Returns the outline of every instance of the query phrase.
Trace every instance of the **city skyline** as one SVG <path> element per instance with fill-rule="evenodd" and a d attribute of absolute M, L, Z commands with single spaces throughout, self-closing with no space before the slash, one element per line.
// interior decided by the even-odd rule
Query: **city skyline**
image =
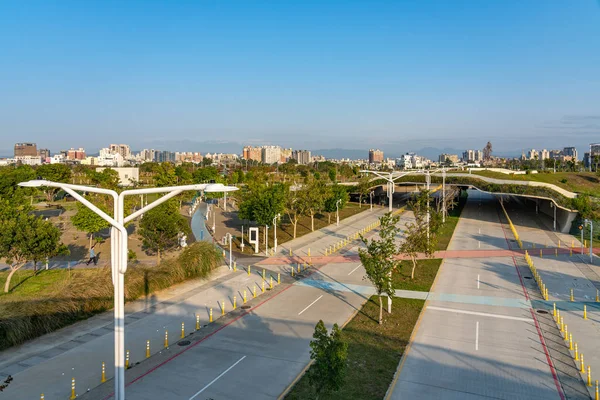
<path fill-rule="evenodd" d="M 0 65 L 0 72 L 7 78 L 0 82 L 0 154 L 9 154 L 14 141 L 51 142 L 53 150 L 72 147 L 101 148 L 105 142 L 127 142 L 135 149 L 151 148 L 218 152 L 218 143 L 208 150 L 203 148 L 209 141 L 238 144 L 280 144 L 294 148 L 355 150 L 376 147 L 394 155 L 427 147 L 465 149 L 490 139 L 498 154 L 519 154 L 525 149 L 542 145 L 548 149 L 574 145 L 581 153 L 600 136 L 600 80 L 596 71 L 600 58 L 600 6 L 595 0 L 577 2 L 543 2 L 543 7 L 512 1 L 491 4 L 465 3 L 463 7 L 440 1 L 411 3 L 383 2 L 373 5 L 369 3 L 324 2 L 295 4 L 237 3 L 202 4 L 129 2 L 119 8 L 92 2 L 76 5 L 38 3 L 5 5 L 0 21 L 0 42 L 9 61 Z"/>

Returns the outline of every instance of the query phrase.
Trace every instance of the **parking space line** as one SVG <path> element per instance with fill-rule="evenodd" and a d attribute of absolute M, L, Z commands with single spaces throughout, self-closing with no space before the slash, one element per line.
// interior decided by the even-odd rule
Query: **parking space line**
<path fill-rule="evenodd" d="M 232 369 L 243 360 L 247 357 L 243 356 L 236 362 L 223 372 L 204 387 L 190 398 L 189 400 L 193 400 L 195 398 L 214 383 L 215 382 Z"/>
<path fill-rule="evenodd" d="M 432 306 L 428 306 L 427 309 L 442 311 L 473 315 L 503 319 L 515 320 L 519 321 L 530 322 L 534 321 L 530 318 L 517 317 L 505 315 L 490 313 L 477 312 L 464 310 L 455 309 L 440 307 Z"/>
<path fill-rule="evenodd" d="M 305 308 L 297 314 L 300 315 L 313 305 L 324 296 L 322 295 L 320 296 Z"/>
<path fill-rule="evenodd" d="M 348 275 L 350 275 L 354 272 L 359 268 L 360 268 L 361 265 L 358 265 L 358 266 L 348 273 Z"/>

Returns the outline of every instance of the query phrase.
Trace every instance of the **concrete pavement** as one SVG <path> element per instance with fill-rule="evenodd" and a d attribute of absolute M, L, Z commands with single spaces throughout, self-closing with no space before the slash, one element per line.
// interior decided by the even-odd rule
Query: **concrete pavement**
<path fill-rule="evenodd" d="M 429 298 L 388 393 L 387 399 L 437 398 L 450 399 L 564 399 L 565 395 L 537 318 L 529 305 L 529 295 L 521 273 L 512 257 L 444 260 Z M 495 200 L 483 194 L 471 193 L 448 250 L 479 248 L 483 246 L 489 249 L 508 249 L 508 239 L 500 223 Z M 451 302 L 443 295 L 463 298 L 465 302 Z"/>

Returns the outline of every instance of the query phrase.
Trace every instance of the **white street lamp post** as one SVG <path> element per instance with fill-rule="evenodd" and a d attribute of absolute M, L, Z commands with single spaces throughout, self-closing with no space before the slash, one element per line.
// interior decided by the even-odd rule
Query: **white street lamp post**
<path fill-rule="evenodd" d="M 276 254 L 277 250 L 277 227 L 276 220 L 281 217 L 279 213 L 273 218 L 274 232 L 274 251 Z"/>
<path fill-rule="evenodd" d="M 268 225 L 265 225 L 265 255 L 268 256 Z"/>
<path fill-rule="evenodd" d="M 554 217 L 553 224 L 553 230 L 556 231 L 556 212 L 557 208 L 555 204 L 552 202 L 550 202 L 550 205 L 554 212 L 553 213 Z"/>
<path fill-rule="evenodd" d="M 588 219 L 585 219 L 585 225 L 590 225 L 590 250 L 589 248 L 590 262 L 592 265 L 593 261 L 593 221 Z"/>
<path fill-rule="evenodd" d="M 238 190 L 234 187 L 227 187 L 221 184 L 204 184 L 168 187 L 127 190 L 119 193 L 113 190 L 54 182 L 43 180 L 34 180 L 18 183 L 24 187 L 55 187 L 63 190 L 79 201 L 111 225 L 111 258 L 112 280 L 114 288 L 114 366 L 115 400 L 125 400 L 125 380 L 124 375 L 125 367 L 124 326 L 124 276 L 127 270 L 128 236 L 125 224 L 186 190 L 203 190 L 209 192 L 217 192 Z M 126 217 L 124 215 L 124 200 L 126 195 L 141 195 L 149 193 L 167 193 L 163 196 Z M 77 192 L 79 191 L 110 195 L 113 199 L 113 217 L 111 217 Z"/>
<path fill-rule="evenodd" d="M 338 199 L 336 202 L 336 226 L 339 226 L 339 204 L 341 203 L 341 199 Z"/>
<path fill-rule="evenodd" d="M 241 231 L 242 231 L 241 236 L 241 242 L 240 247 L 243 254 L 244 248 L 244 238 L 243 240 L 244 234 L 244 229 L 242 224 Z"/>
<path fill-rule="evenodd" d="M 374 192 L 372 191 L 369 193 L 370 197 L 370 211 L 372 211 L 373 207 L 372 199 Z"/>
<path fill-rule="evenodd" d="M 443 182 L 442 189 L 443 205 L 442 222 L 445 223 L 446 215 L 446 207 L 445 190 L 445 186 L 446 170 L 444 169 L 442 169 L 442 176 Z"/>
<path fill-rule="evenodd" d="M 216 233 L 216 225 L 215 220 L 216 208 L 213 203 L 212 205 L 211 203 L 211 208 L 213 215 L 213 226 L 212 224 L 213 237 L 215 237 Z"/>

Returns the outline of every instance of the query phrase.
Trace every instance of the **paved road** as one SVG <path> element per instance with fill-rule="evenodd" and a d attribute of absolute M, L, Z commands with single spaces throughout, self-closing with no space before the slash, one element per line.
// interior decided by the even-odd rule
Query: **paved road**
<path fill-rule="evenodd" d="M 542 339 L 537 320 L 528 303 L 529 299 L 512 257 L 478 259 L 474 258 L 445 260 L 438 275 L 433 292 L 464 299 L 464 303 L 438 300 L 434 296 L 428 302 L 412 339 L 410 347 L 399 367 L 395 381 L 388 394 L 391 399 L 524 399 L 564 399 L 553 365 L 549 364 L 548 351 Z M 507 249 L 508 245 L 504 230 L 500 224 L 495 201 L 486 195 L 472 193 L 462 215 L 449 249 L 470 249 L 484 247 L 488 249 Z"/>
<path fill-rule="evenodd" d="M 262 281 L 261 269 L 254 268 L 250 276 L 244 271 L 230 272 L 224 267 L 217 282 L 184 284 L 182 289 L 176 288 L 131 306 L 126 313 L 126 347 L 131 353 L 131 364 L 143 363 L 127 371 L 128 379 L 141 374 L 144 363 L 153 363 L 178 349 L 175 345 L 184 321 L 187 334 L 194 329 L 196 315 L 200 315 L 201 325 L 207 324 L 209 309 L 213 308 L 214 319 L 218 319 L 221 303 L 230 311 L 235 295 L 239 310 L 200 330 L 192 339 L 210 336 L 198 344 L 155 373 L 141 379 L 127 389 L 128 398 L 170 398 L 181 393 L 191 396 L 239 359 L 246 356 L 235 368 L 237 390 L 228 379 L 221 378 L 223 385 L 212 384 L 206 398 L 223 390 L 228 394 L 218 398 L 232 398 L 234 391 L 239 398 L 269 398 L 277 397 L 309 361 L 309 343 L 316 323 L 321 318 L 329 324 L 345 322 L 367 297 L 359 291 L 327 291 L 313 285 L 290 285 L 295 281 L 288 275 L 289 265 L 267 266 L 267 288 L 270 274 L 276 277 L 277 271 L 285 272 L 282 277 L 284 281 L 273 293 L 260 294 Z M 113 352 L 112 313 L 107 313 L 1 353 L 0 375 L 13 375 L 14 380 L 1 396 L 12 399 L 33 399 L 44 393 L 46 399 L 63 399 L 69 397 L 71 377 L 75 377 L 79 396 L 100 383 L 101 362 L 106 362 L 107 380 L 112 377 Z M 320 281 L 341 282 L 359 285 L 364 284 L 358 263 L 330 264 L 321 267 L 311 278 Z M 342 236 L 367 226 L 380 216 L 375 212 L 341 222 L 337 236 Z M 250 299 L 254 284 L 259 290 L 250 313 L 235 321 L 231 318 L 239 315 L 244 289 Z M 153 357 L 145 361 L 145 340 L 150 340 Z M 179 381 L 183 369 L 192 374 L 187 386 Z M 171 347 L 167 350 L 162 350 L 165 330 L 169 331 Z M 93 394 L 111 392 L 113 384 L 109 382 Z M 318 242 L 316 249 L 327 244 L 327 238 Z"/>

